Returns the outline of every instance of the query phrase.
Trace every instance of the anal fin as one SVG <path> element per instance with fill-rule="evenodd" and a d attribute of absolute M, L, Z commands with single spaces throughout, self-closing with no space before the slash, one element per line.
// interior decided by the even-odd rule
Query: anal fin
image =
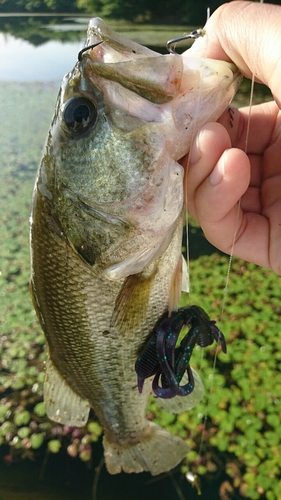
<path fill-rule="evenodd" d="M 44 385 L 44 401 L 45 403 L 47 416 L 54 421 L 66 425 L 80 427 L 84 426 L 88 419 L 90 408 L 89 403 L 74 392 L 65 381 L 59 373 L 50 359 L 48 359 L 46 365 L 46 369 Z"/>
<path fill-rule="evenodd" d="M 155 398 L 155 402 L 159 405 L 158 406 L 168 413 L 175 414 L 179 414 L 188 411 L 194 407 L 203 399 L 204 393 L 204 387 L 201 379 L 197 372 L 192 368 L 191 369 L 193 374 L 195 385 L 193 391 L 189 394 L 185 396 L 176 396 L 170 399 Z M 181 385 L 185 385 L 188 381 L 188 377 L 186 373 L 182 378 Z"/>

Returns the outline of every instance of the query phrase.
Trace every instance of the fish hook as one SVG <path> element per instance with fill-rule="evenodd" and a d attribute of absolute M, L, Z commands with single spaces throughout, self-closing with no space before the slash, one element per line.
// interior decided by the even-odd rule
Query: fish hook
<path fill-rule="evenodd" d="M 82 57 L 83 53 L 89 50 L 94 48 L 104 42 L 102 41 L 100 41 L 90 45 L 86 47 L 85 47 L 79 51 L 78 56 L 78 61 L 80 62 L 82 61 Z"/>
<path fill-rule="evenodd" d="M 169 53 L 173 54 L 177 54 L 174 45 L 175 47 L 176 43 L 187 39 L 194 39 L 194 40 L 200 37 L 205 35 L 205 33 L 206 33 L 204 29 L 197 29 L 199 30 L 195 30 L 188 34 L 185 34 L 181 36 L 170 39 L 166 44 L 167 49 Z"/>

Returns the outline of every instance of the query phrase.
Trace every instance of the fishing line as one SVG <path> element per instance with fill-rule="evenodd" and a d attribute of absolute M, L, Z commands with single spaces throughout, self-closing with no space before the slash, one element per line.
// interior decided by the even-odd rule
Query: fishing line
<path fill-rule="evenodd" d="M 178 496 L 179 500 L 185 500 L 185 497 L 184 497 L 182 492 L 179 486 L 178 485 L 176 480 L 171 472 L 168 473 L 168 474 L 171 481 Z"/>
<path fill-rule="evenodd" d="M 99 464 L 95 470 L 95 475 L 92 490 L 92 500 L 97 500 L 97 493 L 98 483 L 102 469 L 104 465 L 104 457 L 102 457 L 99 463 Z"/>
<path fill-rule="evenodd" d="M 190 279 L 190 256 L 189 233 L 188 221 L 189 217 L 188 207 L 187 190 L 187 172 L 189 168 L 190 161 L 188 156 L 186 167 L 186 174 L 184 178 L 184 203 L 185 207 L 184 214 L 185 220 L 186 238 L 185 242 L 186 246 L 186 260 L 188 276 L 189 286 L 189 297 L 188 302 L 190 306 L 191 301 L 190 298 L 191 292 L 190 288 L 191 284 Z M 196 125 L 199 113 L 199 109 L 202 93 L 202 87 L 203 86 L 199 85 L 199 92 L 196 107 L 194 124 L 191 135 L 191 144 L 193 144 L 196 134 Z M 207 58 L 208 35 L 204 29 L 202 30 L 197 30 L 199 35 L 197 36 L 202 36 L 206 37 L 207 42 L 205 48 L 205 53 L 202 59 L 205 61 Z M 210 16 L 210 9 L 208 6 L 207 11 L 207 16 L 206 23 Z M 205 74 L 202 72 L 201 83 Z"/>
<path fill-rule="evenodd" d="M 222 320 L 223 314 L 224 314 L 225 304 L 227 296 L 230 277 L 231 268 L 233 257 L 235 244 L 238 231 L 239 228 L 238 225 L 239 212 L 241 207 L 241 197 L 237 204 L 237 211 L 233 237 L 229 259 L 226 281 L 224 292 L 223 301 L 221 312 L 220 320 Z M 255 69 L 252 73 L 251 83 L 249 105 L 249 110 L 246 131 L 244 149 L 245 154 L 249 153 L 248 152 L 248 142 L 249 138 L 251 117 L 253 102 L 254 93 L 255 77 Z M 260 0 L 259 3 L 262 4 L 264 3 L 263 0 Z"/>
<path fill-rule="evenodd" d="M 184 201 L 185 207 L 184 211 L 186 232 L 186 238 L 185 242 L 186 246 L 186 259 L 188 274 L 190 277 L 190 249 L 189 240 L 188 217 L 187 181 L 187 175 L 185 175 L 184 182 Z M 207 399 L 204 413 L 201 418 L 202 418 L 203 428 L 199 448 L 199 456 L 202 457 L 202 451 L 205 439 L 205 432 L 210 398 L 207 395 Z M 199 113 L 199 109 L 202 93 L 202 87 L 199 86 L 199 91 L 197 101 L 194 124 L 191 136 L 191 144 L 193 144 L 196 133 L 196 124 Z M 199 478 L 195 475 L 188 471 L 185 478 L 196 488 L 199 494 L 201 494 Z M 217 357 L 218 347 L 217 345 L 210 377 L 212 381 L 210 392 L 212 394 L 214 375 Z M 202 58 L 205 62 L 207 58 L 208 36 L 204 29 L 202 33 L 206 38 L 205 53 Z M 202 371 L 203 361 L 203 348 L 201 348 L 201 357 L 199 365 L 199 371 Z M 191 300 L 191 283 L 189 278 L 189 297 L 188 301 L 190 306 Z M 188 157 L 186 168 L 186 173 L 188 170 L 190 161 Z M 210 8 L 207 9 L 207 21 L 210 16 Z M 192 440 L 194 434 L 191 430 L 190 439 Z M 204 75 L 204 70 L 202 73 L 201 81 L 203 81 Z"/>
<path fill-rule="evenodd" d="M 238 224 L 239 217 L 239 213 L 241 208 L 241 197 L 238 201 L 237 206 L 236 220 L 235 223 L 233 237 L 229 259 L 225 285 L 223 297 L 223 301 L 221 310 L 220 321 L 222 321 L 224 313 L 229 284 L 230 279 L 230 275 L 233 257 L 235 244 L 239 227 Z M 249 109 L 248 120 L 246 130 L 244 149 L 246 155 L 248 151 L 248 144 L 250 129 L 251 114 L 252 110 L 254 92 L 255 78 L 254 72 L 252 73 L 250 94 L 249 105 Z M 263 3 L 263 0 L 259 3 Z"/>
<path fill-rule="evenodd" d="M 189 167 L 190 161 L 188 157 L 185 169 L 185 175 L 183 184 L 184 190 L 184 204 L 185 206 L 184 211 L 186 234 L 185 245 L 186 243 L 186 263 L 187 267 L 188 279 L 190 275 L 190 248 L 189 244 L 188 211 L 187 186 L 187 172 Z M 196 132 L 196 125 L 197 125 L 202 94 L 202 83 L 204 78 L 204 74 L 205 62 L 207 58 L 207 54 L 208 38 L 205 47 L 205 54 L 202 58 L 203 62 L 203 70 L 202 68 L 200 83 L 198 87 L 198 93 L 195 111 L 194 116 L 194 124 L 191 131 L 191 144 L 193 144 L 195 138 Z M 192 38 L 196 39 L 200 36 L 207 36 L 205 29 L 198 29 L 200 30 L 195 30 L 188 35 L 185 35 L 169 41 L 167 43 L 167 47 L 170 53 L 176 53 L 174 47 L 177 41 L 183 40 L 187 38 Z M 186 477 L 195 487 L 196 485 L 198 492 L 200 489 L 200 485 L 198 488 L 198 479 L 195 475 L 192 480 L 186 475 Z M 201 358 L 200 365 L 199 369 L 202 370 L 203 354 L 203 349 L 201 349 Z M 189 295 L 188 302 L 190 306 L 190 298 L 191 294 L 190 285 L 190 279 L 189 282 L 189 290 L 188 288 Z M 207 14 L 207 21 L 210 16 L 210 9 L 208 9 Z M 190 437 L 192 440 L 193 434 L 191 431 Z"/>
<path fill-rule="evenodd" d="M 200 36 L 206 36 L 207 38 L 205 48 L 205 53 L 203 57 L 203 68 L 200 83 L 198 89 L 198 93 L 194 117 L 194 124 L 191 133 L 191 144 L 193 144 L 196 134 L 196 126 L 199 114 L 199 108 L 201 103 L 202 91 L 202 82 L 204 78 L 204 69 L 207 58 L 208 37 L 206 32 L 203 28 L 202 30 L 196 30 L 189 34 L 167 42 L 167 47 L 170 53 L 176 53 L 174 47 L 177 41 L 183 40 L 187 38 L 192 38 L 196 39 Z M 186 234 L 185 242 L 186 248 L 186 259 L 188 279 L 190 275 L 190 251 L 189 240 L 188 217 L 189 216 L 188 209 L 187 184 L 187 173 L 190 163 L 189 156 L 185 168 L 184 184 L 183 182 L 184 192 L 184 211 Z M 185 478 L 195 487 L 200 495 L 200 484 L 198 484 L 198 477 L 188 472 Z M 203 356 L 203 350 L 201 347 L 201 360 L 199 364 L 199 370 L 202 370 Z M 189 278 L 189 293 L 188 304 L 190 305 L 191 302 L 190 297 L 191 295 L 190 282 Z M 204 413 L 203 420 L 207 417 L 208 404 Z M 204 439 L 202 436 L 199 454 L 201 456 L 201 450 Z M 207 21 L 210 16 L 210 10 L 208 7 L 207 14 Z M 216 356 L 212 370 L 214 372 L 216 360 Z M 193 431 L 191 431 L 190 438 L 192 441 L 193 435 Z"/>
<path fill-rule="evenodd" d="M 188 222 L 189 216 L 188 208 L 187 187 L 187 175 L 184 176 L 184 200 L 185 208 L 184 215 L 185 219 L 186 237 L 186 242 L 185 240 L 186 248 L 186 258 L 189 286 L 189 297 L 188 301 L 190 306 L 191 301 L 190 298 L 191 294 L 190 267 L 190 256 L 189 233 L 189 226 Z M 192 129 L 191 138 L 191 144 L 193 144 L 196 134 L 196 125 L 199 113 L 199 109 L 202 93 L 202 85 L 199 85 L 199 92 L 196 105 L 194 125 Z M 207 50 L 208 40 L 207 41 L 205 50 L 205 54 L 202 59 L 205 61 L 207 58 Z M 189 157 L 186 165 L 186 175 L 189 167 L 190 163 Z M 208 39 L 208 35 L 205 31 L 202 31 L 202 35 Z M 202 73 L 201 81 L 202 83 L 204 76 L 204 69 Z M 210 13 L 209 11 L 207 19 L 209 18 Z"/>
<path fill-rule="evenodd" d="M 225 285 L 223 293 L 222 305 L 219 320 L 222 324 L 225 311 L 225 306 L 228 293 L 230 278 L 232 263 L 233 262 L 234 250 L 238 232 L 239 230 L 239 215 L 241 207 L 241 198 L 237 201 L 236 217 L 233 235 L 226 276 Z M 251 115 L 253 103 L 254 89 L 255 81 L 254 72 L 253 70 L 252 74 L 250 94 L 248 119 L 245 138 L 244 149 L 246 155 L 248 151 L 248 144 L 250 129 Z M 206 407 L 203 419 L 203 427 L 200 444 L 199 452 L 201 458 L 205 439 L 206 424 L 208 415 L 208 409 L 210 401 L 210 397 L 207 397 Z M 209 394 L 212 394 L 214 387 L 214 373 L 216 365 L 217 356 L 218 352 L 218 345 L 216 345 L 215 353 L 212 372 L 210 376 L 211 381 Z M 263 0 L 260 0 L 260 3 L 263 3 Z"/>
<path fill-rule="evenodd" d="M 204 407 L 204 411 L 203 416 L 198 414 L 198 418 L 200 416 L 203 425 L 202 429 L 200 442 L 198 454 L 201 460 L 203 453 L 202 454 L 203 448 L 205 442 L 207 417 L 208 417 L 208 411 L 210 403 L 210 395 L 212 394 L 214 385 L 214 377 L 216 365 L 218 350 L 218 343 L 216 346 L 214 358 L 209 378 L 211 381 L 208 394 L 206 394 L 206 403 Z M 186 475 L 186 479 L 197 489 L 198 494 L 201 494 L 200 481 L 198 475 L 190 474 L 188 470 Z M 202 372 L 203 366 L 203 361 L 204 355 L 203 348 L 200 348 L 200 355 L 199 372 Z M 186 205 L 186 217 L 188 222 L 187 198 L 185 201 Z M 206 47 L 206 51 L 204 59 L 207 59 L 207 49 L 208 41 L 207 39 Z M 188 272 L 190 268 L 189 258 L 188 254 Z M 198 105 L 199 109 L 200 99 L 201 95 L 199 94 Z M 192 440 L 193 436 L 193 432 L 190 433 L 190 439 Z M 208 19 L 210 15 L 210 10 L 208 8 Z M 195 134 L 193 132 L 192 143 Z M 189 248 L 188 241 L 187 242 L 187 248 Z M 188 231 L 186 228 L 187 234 L 188 236 Z M 189 299 L 190 301 L 190 294 Z"/>

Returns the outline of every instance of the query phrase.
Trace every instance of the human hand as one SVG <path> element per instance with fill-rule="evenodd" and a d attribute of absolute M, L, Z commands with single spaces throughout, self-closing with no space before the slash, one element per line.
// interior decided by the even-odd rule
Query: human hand
<path fill-rule="evenodd" d="M 244 76 L 251 78 L 254 72 L 257 81 L 265 83 L 271 90 L 276 102 L 266 103 L 252 107 L 250 116 L 248 107 L 237 110 L 231 108 L 224 113 L 217 123 L 209 123 L 200 130 L 195 139 L 188 159 L 183 160 L 184 167 L 188 162 L 187 183 L 187 197 L 190 212 L 201 226 L 207 239 L 218 248 L 227 253 L 231 253 L 233 243 L 233 255 L 273 270 L 281 275 L 281 87 L 281 6 L 239 1 L 225 4 L 216 10 L 206 25 L 207 36 L 197 40 L 192 48 L 193 54 L 216 59 L 231 60 L 236 64 Z M 247 147 L 247 154 L 244 153 L 247 125 L 250 118 L 250 126 Z M 241 205 L 237 204 L 241 197 Z"/>

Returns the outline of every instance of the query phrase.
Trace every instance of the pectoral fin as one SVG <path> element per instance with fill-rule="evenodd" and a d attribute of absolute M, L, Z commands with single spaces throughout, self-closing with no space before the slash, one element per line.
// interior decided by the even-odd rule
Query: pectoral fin
<path fill-rule="evenodd" d="M 181 296 L 181 291 L 189 292 L 189 275 L 188 271 L 187 264 L 183 256 L 181 255 L 172 277 L 170 292 L 169 297 L 169 313 L 177 310 L 178 306 Z"/>
<path fill-rule="evenodd" d="M 116 300 L 113 314 L 111 320 L 111 326 L 117 327 L 122 334 L 138 329 L 143 323 L 147 315 L 148 305 L 151 293 L 152 283 L 156 270 L 149 275 L 144 276 L 144 273 L 140 273 L 135 275 L 129 276 L 125 281 Z"/>
<path fill-rule="evenodd" d="M 181 289 L 184 293 L 185 292 L 189 293 L 189 273 L 187 263 L 184 257 L 182 255 L 182 285 Z"/>
<path fill-rule="evenodd" d="M 44 387 L 44 399 L 47 415 L 50 419 L 56 422 L 67 425 L 81 427 L 85 425 L 88 419 L 90 408 L 89 403 L 74 392 L 68 385 L 59 373 L 50 359 L 48 359 L 46 365 L 46 369 Z"/>

